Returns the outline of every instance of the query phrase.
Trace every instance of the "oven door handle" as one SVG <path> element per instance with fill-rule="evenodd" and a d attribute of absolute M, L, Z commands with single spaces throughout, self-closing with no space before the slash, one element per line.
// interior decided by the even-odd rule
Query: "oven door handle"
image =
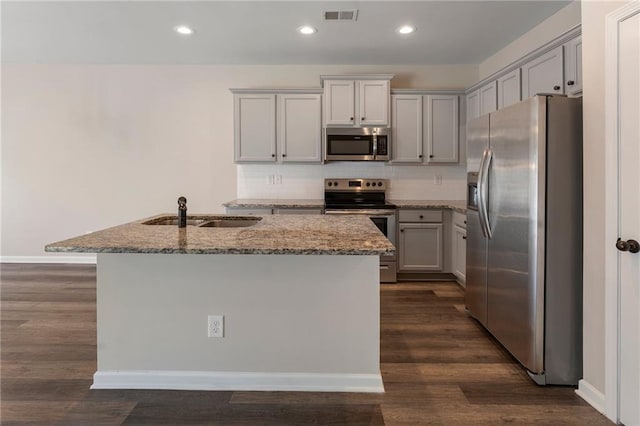
<path fill-rule="evenodd" d="M 325 214 L 330 215 L 359 215 L 380 216 L 390 216 L 395 215 L 396 211 L 394 210 L 325 210 Z"/>

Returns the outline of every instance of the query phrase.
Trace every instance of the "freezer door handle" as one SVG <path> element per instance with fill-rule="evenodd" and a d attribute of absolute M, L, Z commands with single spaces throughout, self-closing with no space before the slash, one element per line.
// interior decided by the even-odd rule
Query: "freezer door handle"
<path fill-rule="evenodd" d="M 479 216 L 484 230 L 483 232 L 487 238 L 492 239 L 492 232 L 488 214 L 488 185 L 489 171 L 493 157 L 493 153 L 491 149 L 486 149 L 483 155 L 479 179 Z"/>

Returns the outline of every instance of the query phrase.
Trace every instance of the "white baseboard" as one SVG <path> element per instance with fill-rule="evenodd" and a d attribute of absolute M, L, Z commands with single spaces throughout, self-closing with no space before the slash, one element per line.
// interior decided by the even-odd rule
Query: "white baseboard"
<path fill-rule="evenodd" d="M 267 373 L 245 372 L 209 372 L 187 371 L 99 371 L 94 374 L 94 382 L 90 389 L 146 389 L 179 390 L 262 391 L 308 391 L 331 392 L 356 392 L 383 393 L 384 389 L 381 374 L 332 374 L 310 373 Z"/>
<path fill-rule="evenodd" d="M 599 412 L 604 414 L 605 408 L 605 397 L 603 393 L 598 390 L 592 385 L 583 379 L 579 381 L 578 388 L 575 392 L 579 396 L 583 399 Z"/>
<path fill-rule="evenodd" d="M 56 255 L 54 256 L 0 256 L 0 263 L 27 263 L 40 264 L 44 263 L 57 264 L 97 264 L 97 255 L 79 256 L 74 256 Z"/>

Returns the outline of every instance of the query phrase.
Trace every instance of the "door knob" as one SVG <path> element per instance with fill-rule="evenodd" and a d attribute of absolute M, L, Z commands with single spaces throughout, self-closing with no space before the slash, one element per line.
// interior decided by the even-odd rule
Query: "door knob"
<path fill-rule="evenodd" d="M 619 237 L 616 243 L 616 248 L 621 251 L 628 251 L 631 253 L 636 253 L 640 252 L 640 244 L 637 240 L 630 239 L 626 241 L 621 240 Z"/>

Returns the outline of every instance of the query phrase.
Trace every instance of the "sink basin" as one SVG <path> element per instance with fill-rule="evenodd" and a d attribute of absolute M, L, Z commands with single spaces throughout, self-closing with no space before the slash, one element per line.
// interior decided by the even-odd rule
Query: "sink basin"
<path fill-rule="evenodd" d="M 237 218 L 232 218 L 216 219 L 207 221 L 197 226 L 202 227 L 216 227 L 223 228 L 244 227 L 248 227 L 256 224 L 262 219 L 255 217 L 235 217 Z"/>
<path fill-rule="evenodd" d="M 254 216 L 224 216 L 216 217 L 214 216 L 206 217 L 207 216 L 196 219 L 187 219 L 187 226 L 204 227 L 229 228 L 242 227 L 248 227 L 256 224 L 263 218 Z M 144 225 L 161 225 L 178 226 L 178 220 L 176 216 L 165 216 L 141 222 Z"/>
<path fill-rule="evenodd" d="M 178 218 L 158 218 L 160 219 L 155 219 L 143 222 L 142 224 L 147 225 L 169 225 L 178 226 Z M 206 220 L 198 219 L 187 219 L 187 225 L 198 226 Z"/>

